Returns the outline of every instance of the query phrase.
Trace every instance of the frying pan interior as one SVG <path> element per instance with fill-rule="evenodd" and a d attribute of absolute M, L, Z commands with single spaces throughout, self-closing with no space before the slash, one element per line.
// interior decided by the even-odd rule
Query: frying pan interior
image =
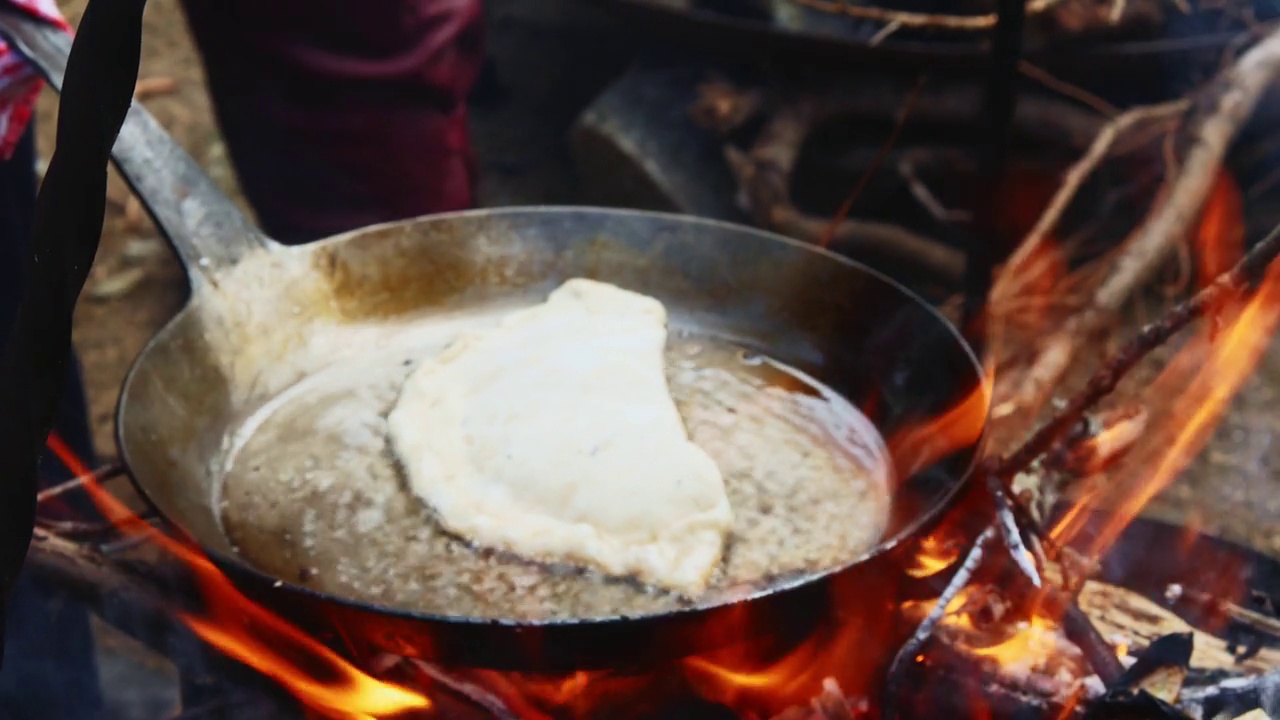
<path fill-rule="evenodd" d="M 946 411 L 974 390 L 978 375 L 973 357 L 943 318 L 893 282 L 858 264 L 773 235 L 738 226 L 680 216 L 588 208 L 484 210 L 434 217 L 362 230 L 308 246 L 255 250 L 217 276 L 141 355 L 122 392 L 118 424 L 121 450 L 141 487 L 165 516 L 212 550 L 229 557 L 234 553 L 220 527 L 215 499 L 225 460 L 236 447 L 236 429 L 295 384 L 336 363 L 369 351 L 402 353 L 408 324 L 437 329 L 412 338 L 427 352 L 466 328 L 492 319 L 494 309 L 537 303 L 565 279 L 590 277 L 654 296 L 666 305 L 674 323 L 760 352 L 811 375 L 857 404 L 885 437 Z M 894 458 L 900 472 L 887 538 L 891 542 L 911 531 L 951 496 L 972 459 L 973 447 L 967 447 L 920 473 L 904 471 L 916 458 Z"/>

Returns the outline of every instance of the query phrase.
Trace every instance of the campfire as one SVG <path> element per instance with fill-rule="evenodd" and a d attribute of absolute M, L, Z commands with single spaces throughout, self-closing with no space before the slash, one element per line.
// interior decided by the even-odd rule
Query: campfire
<path fill-rule="evenodd" d="M 1146 445 L 1152 427 L 1144 412 L 1102 412 L 1084 417 L 1062 443 L 1013 475 L 1007 490 L 995 481 L 1011 472 L 1008 460 L 986 463 L 988 485 L 977 484 L 937 528 L 897 554 L 905 599 L 896 606 L 870 609 L 851 596 L 847 613 L 824 623 L 799 643 L 778 647 L 750 643 L 659 667 L 577 672 L 554 676 L 441 666 L 418 658 L 340 654 L 242 594 L 207 558 L 130 511 L 100 486 L 116 469 L 94 472 L 80 464 L 54 436 L 49 445 L 79 477 L 40 496 L 47 505 L 69 492 L 88 492 L 110 522 L 103 526 L 45 520 L 36 530 L 31 559 L 43 570 L 100 599 L 116 593 L 179 620 L 213 648 L 275 680 L 316 717 L 469 717 L 480 718 L 713 717 L 823 719 L 899 716 L 912 717 L 1076 717 L 1106 711 L 1109 717 L 1236 717 L 1263 706 L 1276 681 L 1280 652 L 1270 646 L 1280 622 L 1266 607 L 1253 608 L 1247 577 L 1255 557 L 1168 526 L 1132 524 L 1141 505 L 1200 443 L 1232 390 L 1224 381 L 1242 382 L 1259 348 L 1250 328 L 1280 314 L 1280 286 L 1270 277 L 1245 300 L 1220 306 L 1230 321 L 1187 342 L 1163 373 L 1184 372 L 1177 384 L 1190 389 L 1177 403 L 1195 410 L 1158 443 Z M 981 427 L 985 398 L 981 396 L 902 439 L 903 443 L 945 442 Z M 1052 516 L 1042 515 L 1043 497 L 1053 483 L 1073 499 Z M 1090 509 L 1102 491 L 1123 488 L 1116 513 Z M 1142 567 L 1152 542 L 1177 551 L 1157 567 Z M 160 569 L 175 561 L 186 572 L 178 585 Z M 1126 560 L 1101 579 L 1103 558 L 1117 554 Z M 1215 574 L 1185 573 L 1186 567 L 1219 567 Z M 1221 633 L 1230 626 L 1232 641 L 1201 628 Z M 1165 603 L 1149 598 L 1161 586 Z M 901 630 L 916 628 L 904 643 Z M 1150 345 L 1151 330 L 1138 340 Z"/>
<path fill-rule="evenodd" d="M 824 585 L 823 614 L 772 632 L 747 632 L 747 613 L 722 612 L 719 630 L 736 641 L 670 660 L 551 671 L 446 662 L 429 641 L 394 652 L 358 633 L 394 635 L 394 629 L 363 624 L 344 635 L 305 613 L 280 607 L 162 520 L 122 501 L 105 487 L 126 468 L 88 468 L 54 435 L 47 444 L 77 479 L 38 495 L 38 509 L 49 511 L 75 492 L 92 498 L 101 521 L 39 514 L 27 561 L 38 571 L 99 604 L 123 603 L 154 619 L 156 636 L 142 638 L 186 672 L 207 672 L 202 651 L 226 659 L 222 690 L 181 714 L 334 718 L 702 718 L 800 720 L 875 718 L 1253 718 L 1280 714 L 1280 617 L 1275 610 L 1280 561 L 1143 514 L 1201 452 L 1270 346 L 1280 320 L 1280 229 L 1250 242 L 1249 213 L 1257 193 L 1245 191 L 1227 156 L 1280 69 L 1280 33 L 1260 27 L 1251 45 L 1191 97 L 1124 109 L 1031 68 L 1023 72 L 1057 97 L 1031 96 L 1014 119 L 1025 140 L 1057 142 L 1050 160 L 1009 181 L 1007 214 L 998 218 L 999 231 L 1017 236 L 996 268 L 986 303 L 985 381 L 931 418 L 897 429 L 885 439 L 895 457 L 914 458 L 908 475 L 964 447 L 981 444 L 985 451 L 967 486 L 945 513 L 878 557 L 876 592 L 857 581 Z M 916 112 L 945 117 L 975 92 L 933 77 L 895 85 L 884 151 L 865 159 L 852 193 L 793 199 L 810 136 L 858 111 L 836 78 L 809 85 L 747 87 L 719 79 L 703 85 L 690 114 L 717 139 L 748 216 L 758 225 L 846 253 L 877 257 L 923 281 L 958 325 L 965 257 L 959 244 L 936 238 L 969 222 L 960 173 L 947 188 L 933 182 L 930 168 L 950 158 L 902 147 Z M 861 212 L 888 157 L 917 216 L 896 220 Z M 1149 310 L 1152 283 L 1172 268 L 1177 271 L 1157 310 Z M 170 652 L 172 636 L 198 637 L 194 656 Z M 910 28 L 918 15 L 894 12 L 889 26 Z M 1148 5 L 1118 3 L 1117 17 Z M 1142 208 L 1088 221 L 1118 206 Z"/>

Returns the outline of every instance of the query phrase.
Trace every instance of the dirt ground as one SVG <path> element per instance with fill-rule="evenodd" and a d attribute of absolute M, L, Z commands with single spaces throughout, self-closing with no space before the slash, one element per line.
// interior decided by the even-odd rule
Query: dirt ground
<path fill-rule="evenodd" d="M 482 169 L 482 201 L 488 205 L 571 202 L 576 198 L 563 134 L 574 116 L 628 59 L 633 44 L 622 31 L 570 0 L 502 0 L 489 3 L 490 52 L 503 88 L 499 106 L 474 110 L 473 129 Z M 104 458 L 114 454 L 113 414 L 117 393 L 131 361 L 156 330 L 180 308 L 186 293 L 183 273 L 119 178 L 113 178 L 103 244 L 76 317 L 75 340 L 85 370 L 97 446 Z M 1205 529 L 1280 555 L 1280 443 L 1272 443 L 1277 423 L 1274 399 L 1280 391 L 1280 354 L 1274 347 L 1260 372 L 1241 395 L 1212 445 L 1161 501 L 1158 513 L 1175 521 L 1192 521 Z M 229 193 L 235 194 L 235 180 L 211 114 L 199 61 L 190 43 L 177 2 L 162 0 L 149 3 L 140 77 L 152 86 L 172 82 L 172 89 L 145 97 L 144 104 Z M 52 148 L 57 99 L 50 94 L 43 99 L 39 121 L 40 148 Z M 67 0 L 61 4 L 74 22 L 85 0 Z"/>

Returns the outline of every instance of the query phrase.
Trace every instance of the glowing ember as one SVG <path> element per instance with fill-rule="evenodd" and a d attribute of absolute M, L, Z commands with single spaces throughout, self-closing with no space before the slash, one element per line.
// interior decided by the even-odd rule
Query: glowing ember
<path fill-rule="evenodd" d="M 911 559 L 911 564 L 906 567 L 905 571 L 909 576 L 917 578 L 930 577 L 946 569 L 958 560 L 962 551 L 962 544 L 948 534 L 940 532 L 936 532 L 924 538 L 920 544 L 920 552 Z"/>
<path fill-rule="evenodd" d="M 248 599 L 199 551 L 155 531 L 92 479 L 83 483 L 101 512 L 125 534 L 147 534 L 149 540 L 164 548 L 194 573 L 207 608 L 205 617 L 184 613 L 179 616 L 197 635 L 227 655 L 276 680 L 306 705 L 335 717 L 365 720 L 432 706 L 426 695 L 370 678 L 312 637 Z M 92 474 L 56 435 L 50 435 L 47 445 L 74 474 L 88 479 Z"/>
<path fill-rule="evenodd" d="M 1003 668 L 1007 670 L 1024 669 L 1028 671 L 1045 663 L 1060 652 L 1062 635 L 1057 625 L 1044 617 L 1034 614 L 1028 622 L 1020 623 L 1015 634 L 1008 639 L 994 646 L 972 648 L 976 654 L 995 660 Z"/>

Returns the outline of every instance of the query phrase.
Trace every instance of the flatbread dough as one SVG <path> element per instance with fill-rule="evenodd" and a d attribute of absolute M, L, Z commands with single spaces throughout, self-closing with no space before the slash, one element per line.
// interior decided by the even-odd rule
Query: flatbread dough
<path fill-rule="evenodd" d="M 732 516 L 721 473 L 711 457 L 692 443 L 668 389 L 664 372 L 666 310 L 658 300 L 596 281 L 573 278 L 553 292 L 545 303 L 508 314 L 493 331 L 465 335 L 412 372 L 388 420 L 391 439 L 413 492 L 434 509 L 443 527 L 476 543 L 544 561 L 575 563 L 691 596 L 704 590 L 722 555 Z"/>

